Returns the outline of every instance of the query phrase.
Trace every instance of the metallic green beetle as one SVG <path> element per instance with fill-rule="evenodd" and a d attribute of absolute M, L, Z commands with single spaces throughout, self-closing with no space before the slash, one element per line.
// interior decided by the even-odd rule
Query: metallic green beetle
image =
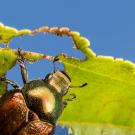
<path fill-rule="evenodd" d="M 18 51 L 19 53 L 18 60 L 20 64 L 21 72 L 24 85 L 21 89 L 23 95 L 28 108 L 38 115 L 39 119 L 41 120 L 52 124 L 55 125 L 57 120 L 61 114 L 63 110 L 66 106 L 68 101 L 71 101 L 76 98 L 75 94 L 70 94 L 71 96 L 71 98 L 67 99 L 62 98 L 68 93 L 68 89 L 74 87 L 83 87 L 88 84 L 86 83 L 82 84 L 84 85 L 78 86 L 71 86 L 71 80 L 69 76 L 63 71 L 57 70 L 56 72 L 54 69 L 54 72 L 47 75 L 44 79 L 28 81 L 27 72 L 24 59 L 21 53 L 21 52 L 20 48 Z M 19 89 L 18 85 L 14 82 L 6 79 L 5 81 L 10 84 L 15 88 Z"/>

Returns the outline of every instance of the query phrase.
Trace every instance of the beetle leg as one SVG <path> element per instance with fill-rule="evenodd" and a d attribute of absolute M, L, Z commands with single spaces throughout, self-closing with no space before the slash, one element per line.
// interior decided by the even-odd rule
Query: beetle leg
<path fill-rule="evenodd" d="M 63 109 L 66 108 L 67 104 L 67 101 L 64 100 L 63 103 Z"/>
<path fill-rule="evenodd" d="M 11 85 L 13 88 L 18 89 L 19 89 L 19 86 L 13 81 L 9 80 L 5 78 L 0 78 L 0 81 L 2 81 Z"/>
<path fill-rule="evenodd" d="M 72 100 L 76 99 L 76 95 L 75 94 L 71 94 L 69 95 L 73 97 L 65 99 L 63 100 L 67 102 L 68 101 L 74 101 Z"/>
<path fill-rule="evenodd" d="M 69 95 L 73 97 L 65 99 L 63 101 L 63 109 L 66 108 L 66 107 L 68 103 L 68 101 L 74 101 L 72 100 L 76 99 L 76 95 L 75 94 L 71 94 Z"/>
<path fill-rule="evenodd" d="M 25 60 L 22 54 L 21 53 L 21 49 L 19 47 L 18 52 L 19 56 L 18 57 L 18 62 L 21 64 L 19 64 L 21 69 L 21 73 L 24 85 L 25 84 L 28 82 L 28 78 L 27 69 L 25 64 Z"/>
<path fill-rule="evenodd" d="M 58 56 L 55 56 L 54 60 L 53 61 L 53 72 L 54 74 L 56 70 L 55 63 L 55 62 L 59 60 Z"/>

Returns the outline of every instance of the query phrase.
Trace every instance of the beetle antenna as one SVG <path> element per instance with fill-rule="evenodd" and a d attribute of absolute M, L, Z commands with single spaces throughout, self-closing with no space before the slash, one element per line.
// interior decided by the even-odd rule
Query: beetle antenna
<path fill-rule="evenodd" d="M 86 83 L 83 84 L 79 86 L 69 86 L 69 88 L 81 88 L 86 86 L 88 84 Z"/>
<path fill-rule="evenodd" d="M 53 61 L 53 73 L 57 72 L 56 71 L 55 61 L 56 63 L 59 59 L 56 55 Z"/>

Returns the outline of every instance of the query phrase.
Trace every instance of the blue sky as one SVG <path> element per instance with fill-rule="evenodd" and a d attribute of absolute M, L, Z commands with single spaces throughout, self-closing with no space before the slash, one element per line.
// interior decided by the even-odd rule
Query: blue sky
<path fill-rule="evenodd" d="M 19 29 L 26 28 L 34 29 L 38 27 L 43 25 L 54 26 L 68 26 L 73 30 L 78 31 L 84 36 L 88 38 L 91 42 L 91 46 L 90 46 L 97 55 L 107 55 L 111 56 L 124 58 L 135 62 L 135 7 L 135 0 L 70 0 L 66 1 L 62 0 L 21 0 L 23 1 L 15 0 L 0 0 L 0 21 L 7 25 L 15 27 Z M 82 53 L 72 48 L 72 42 L 67 38 L 59 38 L 54 36 L 48 35 L 40 34 L 35 37 L 25 36 L 21 38 L 16 38 L 10 43 L 10 47 L 15 48 L 21 48 L 27 50 L 39 52 L 54 56 L 60 53 L 64 52 L 69 54 L 69 56 L 73 56 L 81 58 L 85 58 Z M 29 72 L 29 79 L 33 79 L 41 77 L 44 77 L 46 73 L 51 72 L 53 67 L 52 62 L 45 60 L 44 61 L 40 61 L 32 65 L 27 64 Z M 8 78 L 15 81 L 19 84 L 22 84 L 19 68 L 17 67 L 8 72 Z M 67 135 L 67 131 L 57 128 L 56 135 Z"/>

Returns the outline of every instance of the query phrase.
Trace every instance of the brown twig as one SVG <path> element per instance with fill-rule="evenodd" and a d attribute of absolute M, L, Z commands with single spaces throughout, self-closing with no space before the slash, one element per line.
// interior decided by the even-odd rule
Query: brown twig
<path fill-rule="evenodd" d="M 67 27 L 53 27 L 43 26 L 37 29 L 33 30 L 31 34 L 34 35 L 41 32 L 51 33 L 59 36 L 65 36 L 72 37 L 71 30 Z"/>

